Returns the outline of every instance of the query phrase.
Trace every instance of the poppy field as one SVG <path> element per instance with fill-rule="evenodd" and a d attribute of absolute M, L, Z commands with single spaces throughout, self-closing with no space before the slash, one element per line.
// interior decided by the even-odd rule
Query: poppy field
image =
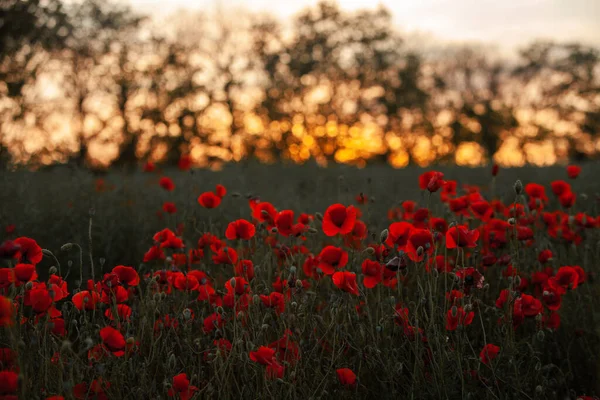
<path fill-rule="evenodd" d="M 220 172 L 193 170 L 183 159 L 178 169 L 165 169 L 147 162 L 136 172 L 111 172 L 99 177 L 83 170 L 19 171 L 0 174 L 0 399 L 375 398 L 450 399 L 593 399 L 600 394 L 600 290 L 597 280 L 600 261 L 600 186 L 595 178 L 598 168 L 592 165 L 545 168 L 442 168 L 394 170 L 383 166 L 318 168 L 314 166 L 227 166 Z"/>

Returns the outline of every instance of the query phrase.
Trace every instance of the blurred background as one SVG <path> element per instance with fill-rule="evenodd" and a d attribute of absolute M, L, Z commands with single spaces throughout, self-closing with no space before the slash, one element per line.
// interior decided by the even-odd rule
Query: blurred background
<path fill-rule="evenodd" d="M 600 151 L 600 0 L 466 0 L 308 1 L 118 0 L 0 0 L 0 164 L 25 164 L 33 168 L 62 163 L 96 169 L 118 166 L 131 167 L 147 160 L 175 164 L 183 156 L 189 156 L 195 166 L 218 169 L 228 162 L 239 162 L 345 164 L 387 163 L 398 168 L 410 165 L 451 164 L 477 166 L 495 162 L 503 166 L 544 165 L 597 159 Z"/>

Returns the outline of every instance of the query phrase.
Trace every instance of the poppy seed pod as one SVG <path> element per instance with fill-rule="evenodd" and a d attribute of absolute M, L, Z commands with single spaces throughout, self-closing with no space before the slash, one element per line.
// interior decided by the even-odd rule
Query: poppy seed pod
<path fill-rule="evenodd" d="M 49 273 L 52 275 L 57 273 L 57 268 L 55 266 L 51 266 L 49 269 Z"/>
<path fill-rule="evenodd" d="M 135 343 L 135 338 L 130 336 L 130 337 L 127 338 L 126 341 L 127 344 L 132 345 Z"/>
<path fill-rule="evenodd" d="M 68 340 L 64 340 L 61 345 L 61 352 L 71 351 L 72 343 Z"/>
<path fill-rule="evenodd" d="M 290 268 L 290 272 L 293 276 L 294 274 L 295 276 L 297 269 L 295 266 L 291 266 Z"/>
<path fill-rule="evenodd" d="M 516 194 L 519 195 L 522 193 L 523 189 L 523 185 L 521 181 L 519 180 L 517 180 L 514 185 L 514 187 L 513 187 Z"/>
<path fill-rule="evenodd" d="M 541 331 L 538 331 L 536 336 L 539 341 L 543 341 L 545 337 L 545 334 L 543 330 L 539 330 Z"/>
<path fill-rule="evenodd" d="M 191 317 L 192 313 L 190 309 L 187 308 L 183 310 L 183 316 L 185 320 L 189 320 Z"/>
<path fill-rule="evenodd" d="M 316 211 L 315 216 L 319 221 L 322 221 L 323 219 L 323 214 L 319 212 L 317 212 Z"/>
<path fill-rule="evenodd" d="M 511 225 L 515 225 L 516 223 L 516 222 L 515 218 L 512 217 L 508 219 L 508 223 Z"/>
<path fill-rule="evenodd" d="M 277 227 L 272 227 L 270 231 L 272 232 L 270 233 L 278 233 L 279 229 L 278 231 Z"/>

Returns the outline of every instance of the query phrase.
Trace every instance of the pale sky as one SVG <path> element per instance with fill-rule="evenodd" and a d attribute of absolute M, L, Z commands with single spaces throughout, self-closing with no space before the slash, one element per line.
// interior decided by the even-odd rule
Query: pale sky
<path fill-rule="evenodd" d="M 431 35 L 439 39 L 458 42 L 491 42 L 506 50 L 527 44 L 534 39 L 553 39 L 559 41 L 575 40 L 600 47 L 600 0 L 379 0 L 337 0 L 342 9 L 353 10 L 363 8 L 375 8 L 379 3 L 390 9 L 399 29 L 404 32 Z M 163 16 L 181 9 L 205 10 L 214 8 L 217 3 L 225 12 L 229 8 L 271 13 L 283 18 L 290 17 L 307 6 L 317 4 L 317 0 L 120 0 L 132 4 L 136 10 L 158 16 Z"/>

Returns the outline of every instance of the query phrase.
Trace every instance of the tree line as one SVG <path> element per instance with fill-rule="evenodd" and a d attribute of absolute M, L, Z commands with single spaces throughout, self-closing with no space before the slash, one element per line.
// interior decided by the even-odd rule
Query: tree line
<path fill-rule="evenodd" d="M 527 149 L 549 144 L 556 160 L 594 158 L 600 148 L 600 54 L 597 48 L 579 43 L 534 42 L 519 51 L 518 59 L 501 58 L 479 46 L 446 46 L 441 50 L 414 47 L 394 26 L 390 12 L 384 8 L 351 12 L 342 10 L 335 2 L 323 1 L 285 22 L 266 15 L 219 10 L 211 13 L 178 13 L 160 25 L 122 5 L 101 0 L 66 2 L 59 0 L 0 0 L 0 161 L 6 163 L 12 159 L 36 165 L 57 161 L 93 167 L 99 154 L 114 165 L 131 166 L 150 157 L 174 164 L 185 153 L 204 163 L 246 159 L 333 162 L 395 161 L 402 163 L 454 162 L 457 149 L 464 143 L 474 144 L 485 162 L 501 154 L 503 146 L 525 153 Z"/>

